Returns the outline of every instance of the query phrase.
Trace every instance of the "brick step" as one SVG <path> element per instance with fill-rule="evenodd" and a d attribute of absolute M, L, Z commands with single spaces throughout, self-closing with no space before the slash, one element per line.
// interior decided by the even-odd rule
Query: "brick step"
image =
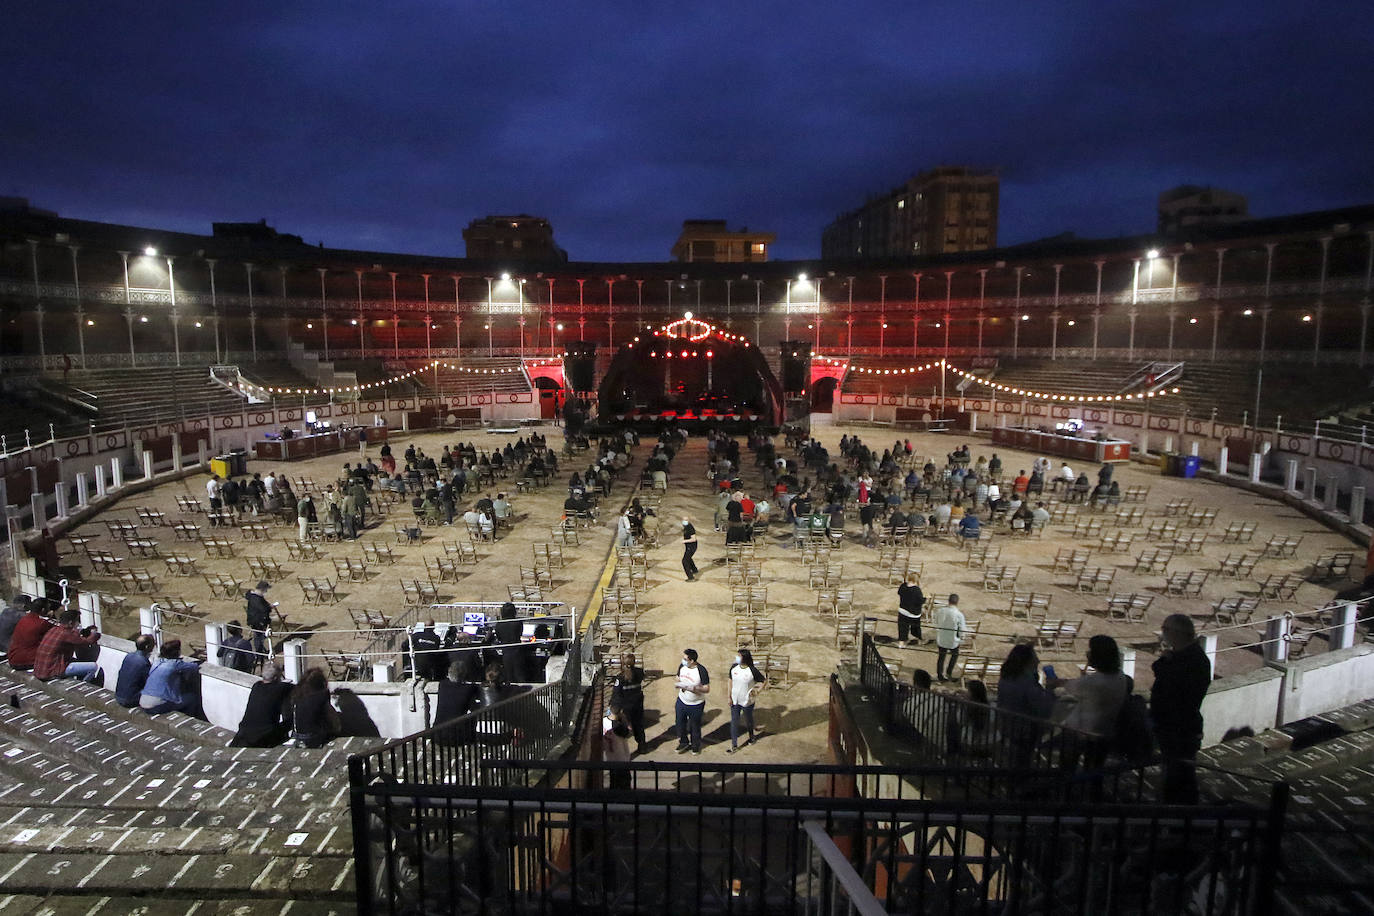
<path fill-rule="evenodd" d="M 65 761 L 52 760 L 46 752 L 5 740 L 0 740 L 0 773 L 20 782 L 20 786 L 4 796 L 27 804 L 54 803 L 62 798 L 94 805 L 137 808 L 158 805 L 196 806 L 208 810 L 242 811 L 261 806 L 268 810 L 278 810 L 281 805 L 290 805 L 294 811 L 312 805 L 335 811 L 341 817 L 347 806 L 349 787 L 345 776 L 340 775 L 330 787 L 299 786 L 286 780 L 257 780 L 187 776 L 168 777 L 144 774 L 97 775 Z"/>
<path fill-rule="evenodd" d="M 90 853 L 116 852 L 121 855 L 155 855 L 171 851 L 181 854 L 224 855 L 300 856 L 315 858 L 343 858 L 352 856 L 351 834 L 337 824 L 323 832 L 295 832 L 277 828 L 240 829 L 233 827 L 210 829 L 204 827 L 176 828 L 159 826 L 112 829 L 93 827 L 28 826 L 23 820 L 8 825 L 0 839 L 0 853 L 25 853 L 38 851 L 71 855 Z"/>
<path fill-rule="evenodd" d="M 14 685 L 22 685 L 56 698 L 63 698 L 113 716 L 146 723 L 148 727 L 187 742 L 221 746 L 226 746 L 234 733 L 204 721 L 176 712 L 150 716 L 137 709 L 127 710 L 113 702 L 113 679 L 117 672 L 107 673 L 111 686 L 103 688 L 76 679 L 66 679 L 42 682 L 25 673 L 4 669 L 0 674 L 0 691 L 9 696 Z"/>
<path fill-rule="evenodd" d="M 315 901 L 250 899 L 240 897 L 218 898 L 214 901 L 182 899 L 165 900 L 153 897 L 54 894 L 44 897 L 33 895 L 18 894 L 0 897 L 0 916 L 123 916 L 276 916 L 348 916 L 356 912 L 352 902 L 343 900 Z"/>
<path fill-rule="evenodd" d="M 348 902 L 353 899 L 353 864 L 351 859 L 314 861 L 303 857 L 271 857 L 240 855 L 203 855 L 172 852 L 156 855 L 126 856 L 115 853 L 68 855 L 40 852 L 36 853 L 0 853 L 0 885 L 11 893 L 34 894 L 70 892 L 119 895 L 137 889 L 155 889 L 159 899 L 182 898 L 183 904 L 203 896 L 220 897 L 224 892 L 251 899 L 301 897 Z"/>
<path fill-rule="evenodd" d="M 95 737 L 67 727 L 65 723 L 50 722 L 8 707 L 0 707 L 0 735 L 20 745 L 48 755 L 59 752 L 65 762 L 93 773 L 118 773 L 128 776 L 174 778 L 178 777 L 211 779 L 224 788 L 292 788 L 298 790 L 330 791 L 347 782 L 346 773 L 339 767 L 325 767 L 321 764 L 242 763 L 231 760 L 185 762 L 169 750 L 165 757 L 158 757 L 156 750 L 131 752 L 127 743 L 102 733 Z"/>
<path fill-rule="evenodd" d="M 58 793 L 32 798 L 25 792 L 11 793 L 0 790 L 0 828 L 8 829 L 18 823 L 26 827 L 47 826 L 114 829 L 137 827 L 190 830 L 195 828 L 244 830 L 270 828 L 321 835 L 337 826 L 345 829 L 348 824 L 347 812 L 339 808 L 316 805 L 303 805 L 285 811 L 261 810 L 207 810 L 180 808 L 168 809 L 154 802 L 141 807 L 105 806 L 104 802 L 120 790 L 119 780 L 111 779 L 108 785 L 102 780 L 93 780 Z"/>

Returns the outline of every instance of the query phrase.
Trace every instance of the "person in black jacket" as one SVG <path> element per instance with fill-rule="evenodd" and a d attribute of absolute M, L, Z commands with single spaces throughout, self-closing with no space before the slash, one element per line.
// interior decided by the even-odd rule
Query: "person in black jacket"
<path fill-rule="evenodd" d="M 523 622 L 517 618 L 517 610 L 514 604 L 508 601 L 503 604 L 500 614 L 501 618 L 493 627 L 495 641 L 501 648 L 501 660 L 506 683 L 526 683 L 529 679 L 527 662 L 531 649 L 522 643 Z"/>
<path fill-rule="evenodd" d="M 290 731 L 290 718 L 285 704 L 295 685 L 281 679 L 280 670 L 275 664 L 264 665 L 262 679 L 252 686 L 242 718 L 230 745 L 234 747 L 277 747 L 285 741 Z"/>
<path fill-rule="evenodd" d="M 914 633 L 914 638 L 918 644 L 922 641 L 921 620 L 925 597 L 919 585 L 915 574 L 908 574 L 905 581 L 898 589 L 898 646 L 905 649 L 909 634 Z"/>
<path fill-rule="evenodd" d="M 243 636 L 242 628 L 238 621 L 232 621 L 225 626 L 225 635 L 221 643 L 217 654 L 222 666 L 243 672 L 253 672 L 258 657 L 254 655 L 252 642 Z"/>
<path fill-rule="evenodd" d="M 1197 637 L 1192 619 L 1183 613 L 1167 616 L 1161 627 L 1163 654 L 1153 663 L 1154 682 L 1150 699 L 1150 713 L 1163 764 L 1162 801 L 1167 804 L 1196 804 L 1199 797 L 1194 759 L 1201 745 L 1203 722 L 1200 708 L 1212 678 L 1211 664 Z"/>
<path fill-rule="evenodd" d="M 342 732 L 338 713 L 331 706 L 331 696 L 326 676 L 322 668 L 310 668 L 305 674 L 300 684 L 295 687 L 290 696 L 290 713 L 293 724 L 293 735 L 302 746 L 317 749 Z"/>
<path fill-rule="evenodd" d="M 266 631 L 271 627 L 272 605 L 264 596 L 271 584 L 265 580 L 260 580 L 253 589 L 245 593 L 246 602 L 245 619 L 253 634 L 252 649 L 259 657 L 267 657 Z"/>

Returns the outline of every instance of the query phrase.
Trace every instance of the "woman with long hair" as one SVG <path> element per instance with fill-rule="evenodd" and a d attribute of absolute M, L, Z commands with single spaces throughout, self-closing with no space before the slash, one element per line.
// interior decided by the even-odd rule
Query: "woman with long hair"
<path fill-rule="evenodd" d="M 733 753 L 737 750 L 741 721 L 745 723 L 748 734 L 748 743 L 753 743 L 756 736 L 754 713 L 755 699 L 764 686 L 765 678 L 755 665 L 750 650 L 741 647 L 730 670 L 731 746 L 726 753 Z"/>

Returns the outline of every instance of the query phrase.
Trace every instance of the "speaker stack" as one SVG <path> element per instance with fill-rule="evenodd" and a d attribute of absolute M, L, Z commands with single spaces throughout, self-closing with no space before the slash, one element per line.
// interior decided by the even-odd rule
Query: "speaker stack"
<path fill-rule="evenodd" d="M 799 394 L 805 392 L 809 387 L 811 342 L 806 341 L 780 341 L 782 374 L 781 381 L 784 392 L 788 394 Z"/>
<path fill-rule="evenodd" d="M 586 392 L 595 391 L 595 366 L 597 343 L 588 341 L 569 342 L 565 347 L 564 368 L 565 376 L 569 386 L 573 391 Z"/>

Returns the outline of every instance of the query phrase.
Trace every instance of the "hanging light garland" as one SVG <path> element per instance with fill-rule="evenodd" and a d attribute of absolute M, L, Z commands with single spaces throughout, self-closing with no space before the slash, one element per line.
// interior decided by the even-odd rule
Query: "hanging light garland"
<path fill-rule="evenodd" d="M 475 368 L 463 366 L 436 359 L 421 367 L 394 376 L 385 380 L 349 386 L 315 387 L 264 386 L 241 379 L 240 386 L 243 391 L 271 396 L 290 395 L 308 395 L 323 394 L 332 395 L 340 393 L 359 392 L 382 388 L 413 378 L 425 372 L 440 368 L 472 375 L 505 375 L 524 372 L 524 367 Z M 562 361 L 557 358 L 531 362 L 531 367 L 540 368 L 562 365 Z"/>
<path fill-rule="evenodd" d="M 752 344 L 745 336 L 730 332 L 702 320 L 694 318 L 692 312 L 686 312 L 683 318 L 661 326 L 652 332 L 653 337 L 697 343 L 713 337 L 723 341 L 737 342 L 747 349 Z M 636 335 L 632 340 L 622 346 L 632 350 L 642 339 Z M 648 326 L 645 330 L 651 330 L 653 326 Z M 652 344 L 652 339 L 644 342 Z M 665 346 L 675 346 L 671 342 Z"/>
<path fill-rule="evenodd" d="M 851 371 L 872 376 L 901 376 L 917 374 L 943 367 L 963 378 L 1004 393 L 1028 398 L 1057 401 L 1068 401 L 1084 403 L 1134 401 L 1159 398 L 1179 393 L 1179 387 L 1126 394 L 1078 394 L 1062 392 L 1044 392 L 998 383 L 940 360 L 921 365 L 898 368 L 883 368 L 851 367 Z"/>

